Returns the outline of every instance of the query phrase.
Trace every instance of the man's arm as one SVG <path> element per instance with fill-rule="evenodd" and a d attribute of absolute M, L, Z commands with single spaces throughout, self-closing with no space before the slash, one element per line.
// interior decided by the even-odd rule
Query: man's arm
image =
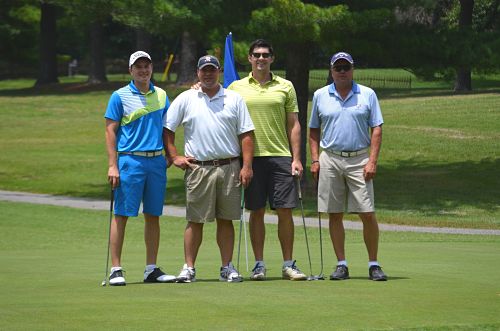
<path fill-rule="evenodd" d="M 164 127 L 163 130 L 163 142 L 165 147 L 166 155 L 169 164 L 173 163 L 176 166 L 184 170 L 188 167 L 190 167 L 193 165 L 189 162 L 195 159 L 191 157 L 179 156 L 175 144 L 175 132 L 172 131 Z"/>
<path fill-rule="evenodd" d="M 375 177 L 378 158 L 381 146 L 382 136 L 382 126 L 378 126 L 371 129 L 371 135 L 370 154 L 368 163 L 364 166 L 364 173 L 365 181 L 371 180 Z"/>
<path fill-rule="evenodd" d="M 314 179 L 314 180 L 318 181 L 318 177 L 320 169 L 319 158 L 319 152 L 320 132 L 320 128 L 310 128 L 309 137 L 309 142 L 311 158 L 312 161 L 310 170 Z"/>
<path fill-rule="evenodd" d="M 297 171 L 299 176 L 301 176 L 303 171 L 303 167 L 301 163 L 300 156 L 300 145 L 301 129 L 300 124 L 298 118 L 298 113 L 294 112 L 287 112 L 287 134 L 289 142 L 292 155 L 292 167 L 291 171 L 293 176 Z"/>
<path fill-rule="evenodd" d="M 108 119 L 106 119 L 106 129 L 105 131 L 106 145 L 108 157 L 108 181 L 111 185 L 114 190 L 119 184 L 119 172 L 117 162 L 116 134 L 120 124 L 119 122 Z"/>
<path fill-rule="evenodd" d="M 248 186 L 253 176 L 253 172 L 252 165 L 254 150 L 253 131 L 249 131 L 244 133 L 239 136 L 240 138 L 242 154 L 243 164 L 240 173 L 240 180 L 243 186 L 246 187 Z"/>

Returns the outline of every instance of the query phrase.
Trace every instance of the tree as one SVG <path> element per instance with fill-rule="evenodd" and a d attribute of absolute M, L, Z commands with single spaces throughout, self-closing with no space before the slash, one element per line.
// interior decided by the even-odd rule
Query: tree
<path fill-rule="evenodd" d="M 33 77 L 37 72 L 39 68 L 38 60 L 40 49 L 38 41 L 40 37 L 40 3 L 37 1 L 28 0 L 24 1 L 9 1 L 2 5 L 2 10 L 0 10 L 0 55 L 0 79 L 23 76 L 29 76 Z"/>
<path fill-rule="evenodd" d="M 40 39 L 39 47 L 40 49 L 40 56 L 39 60 L 40 66 L 38 78 L 35 84 L 37 86 L 54 83 L 58 83 L 57 64 L 57 57 L 56 38 L 57 34 L 56 23 L 56 6 L 48 1 L 41 1 Z"/>
<path fill-rule="evenodd" d="M 459 27 L 459 31 L 464 35 L 471 36 L 470 32 L 472 27 L 472 21 L 474 4 L 474 0 L 460 0 L 460 12 L 458 25 Z M 456 73 L 456 77 L 454 91 L 468 91 L 472 90 L 471 71 L 471 67 L 468 65 L 462 65 L 457 68 Z"/>

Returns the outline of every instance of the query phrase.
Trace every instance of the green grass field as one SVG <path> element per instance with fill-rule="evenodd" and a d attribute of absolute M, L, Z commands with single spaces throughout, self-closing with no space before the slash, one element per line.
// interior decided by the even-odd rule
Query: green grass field
<path fill-rule="evenodd" d="M 473 93 L 450 96 L 450 91 L 432 83 L 418 82 L 420 86 L 397 97 L 393 93 L 380 98 L 385 122 L 383 141 L 375 187 L 378 213 L 381 222 L 401 224 L 500 229 L 499 176 L 495 175 L 500 167 L 500 136 L 496 123 L 500 123 L 500 91 L 497 76 L 487 77 L 475 77 L 474 84 L 484 87 Z M 94 88 L 77 83 L 78 77 L 73 79 L 63 78 L 64 84 L 38 90 L 29 88 L 34 80 L 0 81 L 0 189 L 89 197 L 107 199 L 108 193 L 103 114 L 111 91 L 122 84 L 125 75 L 110 76 L 111 83 Z M 168 172 L 167 204 L 184 205 L 183 172 L 172 167 Z M 315 205 L 314 193 L 310 188 L 304 198 L 307 215 L 314 215 Z M 180 90 L 167 86 L 170 96 L 175 96 Z M 177 142 L 182 151 L 182 131 L 179 131 Z M 387 72 L 392 75 L 405 73 L 400 70 Z"/>
<path fill-rule="evenodd" d="M 130 219 L 123 254 L 128 286 L 118 288 L 102 287 L 106 254 L 108 213 L 49 206 L 0 202 L 0 224 L 2 235 L 0 243 L 0 316 L 0 330 L 97 330 L 178 329 L 205 330 L 224 329 L 243 330 L 500 330 L 500 266 L 497 261 L 500 243 L 497 237 L 401 233 L 382 233 L 380 254 L 383 265 L 390 278 L 388 282 L 372 282 L 367 279 L 366 254 L 360 231 L 347 231 L 347 251 L 352 279 L 340 282 L 328 281 L 296 282 L 280 280 L 280 253 L 275 226 L 269 225 L 265 248 L 270 280 L 263 282 L 252 282 L 247 279 L 239 284 L 219 283 L 218 278 L 219 257 L 215 241 L 215 224 L 207 224 L 197 266 L 198 283 L 188 284 L 143 284 L 144 250 L 141 219 Z M 174 218 L 163 218 L 159 264 L 168 272 L 177 274 L 182 264 L 182 236 L 185 220 Z M 302 269 L 308 270 L 302 230 L 297 228 L 295 254 Z M 317 231 L 309 231 L 314 260 L 313 273 L 319 273 Z M 331 245 L 325 240 L 325 274 L 331 273 L 334 261 Z M 246 276 L 244 259 L 240 269 Z"/>

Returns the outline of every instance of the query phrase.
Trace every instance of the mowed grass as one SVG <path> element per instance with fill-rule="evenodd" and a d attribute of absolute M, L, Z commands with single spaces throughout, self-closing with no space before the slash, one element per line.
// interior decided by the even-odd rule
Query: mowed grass
<path fill-rule="evenodd" d="M 476 78 L 475 85 L 490 86 L 484 92 L 449 96 L 449 92 L 435 88 L 430 83 L 399 97 L 382 97 L 380 101 L 385 121 L 382 147 L 375 184 L 376 204 L 380 222 L 400 224 L 500 229 L 500 206 L 499 197 L 500 177 L 495 175 L 500 167 L 500 134 L 496 125 L 500 120 L 500 92 L 491 81 Z M 29 81 L 0 81 L 0 189 L 107 199 L 109 187 L 106 182 L 107 162 L 104 141 L 104 112 L 112 89 L 124 82 L 113 82 L 89 93 L 89 87 L 76 85 L 70 80 L 65 84 L 44 90 L 26 89 Z M 168 170 L 167 204 L 183 205 L 185 200 L 183 174 L 181 170 L 173 167 Z M 308 184 L 304 200 L 307 215 L 315 215 L 316 200 L 313 185 Z M 182 151 L 183 138 L 181 130 L 177 132 L 177 147 Z M 176 96 L 179 90 L 167 86 L 170 96 Z M 430 91 L 441 96 L 414 96 L 427 94 L 421 91 Z"/>
<path fill-rule="evenodd" d="M 275 225 L 267 225 L 266 252 L 269 280 L 264 282 L 248 281 L 243 255 L 240 269 L 247 279 L 241 284 L 220 283 L 218 279 L 219 257 L 215 239 L 215 225 L 205 225 L 205 235 L 196 267 L 199 282 L 190 284 L 142 284 L 144 263 L 143 222 L 141 218 L 129 219 L 123 253 L 123 265 L 126 270 L 127 287 L 100 287 L 104 274 L 107 239 L 108 214 L 104 212 L 17 203 L 0 202 L 0 229 L 2 236 L 0 243 L 0 294 L 0 330 L 90 330 L 123 329 L 212 330 L 217 329 L 252 330 L 498 330 L 500 326 L 500 266 L 497 261 L 500 244 L 498 237 L 384 232 L 381 236 L 380 259 L 389 277 L 389 282 L 372 282 L 367 279 L 367 257 L 360 231 L 347 231 L 347 253 L 352 279 L 345 281 L 292 282 L 280 279 L 281 258 Z M 177 218 L 162 218 L 162 238 L 158 263 L 168 272 L 177 274 L 182 264 L 182 237 L 185 221 Z M 296 228 L 295 253 L 299 266 L 309 274 L 302 228 Z M 318 232 L 309 230 L 309 238 L 313 254 L 313 273 L 319 273 Z M 330 241 L 324 239 L 325 274 L 332 272 L 334 260 Z"/>

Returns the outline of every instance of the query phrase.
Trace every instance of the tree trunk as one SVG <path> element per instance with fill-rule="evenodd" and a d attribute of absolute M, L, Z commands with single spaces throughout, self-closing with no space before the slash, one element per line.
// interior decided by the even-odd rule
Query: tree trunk
<path fill-rule="evenodd" d="M 151 34 L 145 30 L 140 28 L 135 29 L 136 39 L 136 50 L 141 50 L 146 52 L 149 53 L 151 52 L 151 47 L 152 43 L 151 38 Z"/>
<path fill-rule="evenodd" d="M 101 20 L 96 19 L 90 23 L 90 62 L 88 78 L 88 83 L 93 84 L 99 84 L 107 81 L 106 73 L 105 68 L 105 60 L 103 52 L 103 28 Z"/>
<path fill-rule="evenodd" d="M 472 17 L 474 4 L 474 0 L 460 0 L 459 29 L 465 33 L 471 29 L 472 25 Z M 454 91 L 468 91 L 472 90 L 471 77 L 471 69 L 470 65 L 465 65 L 467 66 L 462 66 L 456 69 L 456 77 Z"/>
<path fill-rule="evenodd" d="M 54 83 L 58 83 L 57 62 L 56 37 L 56 6 L 45 1 L 41 1 L 41 11 L 40 34 L 40 47 L 39 45 L 40 53 L 40 64 L 38 77 L 35 85 L 37 86 Z"/>
<path fill-rule="evenodd" d="M 287 54 L 285 66 L 286 66 L 286 78 L 292 82 L 296 90 L 299 112 L 299 120 L 301 128 L 301 161 L 305 169 L 307 162 L 307 157 L 306 159 L 307 151 L 307 118 L 309 73 L 309 45 L 305 44 L 289 44 L 287 47 Z M 307 175 L 302 178 L 307 178 Z"/>
<path fill-rule="evenodd" d="M 190 34 L 188 31 L 184 31 L 182 34 L 180 61 L 179 66 L 179 70 L 176 84 L 181 85 L 190 84 L 197 80 L 196 75 L 196 57 L 195 53 L 197 48 L 196 47 L 196 41 L 192 39 Z"/>

